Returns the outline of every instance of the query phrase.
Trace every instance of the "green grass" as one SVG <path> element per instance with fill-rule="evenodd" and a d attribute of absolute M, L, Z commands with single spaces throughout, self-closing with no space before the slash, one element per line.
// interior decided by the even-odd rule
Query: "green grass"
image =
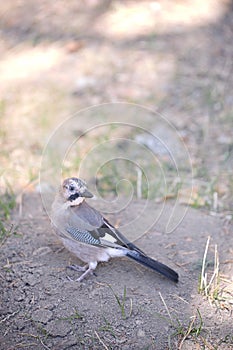
<path fill-rule="evenodd" d="M 83 319 L 83 315 L 79 313 L 77 309 L 75 307 L 74 309 L 74 313 L 67 317 L 61 318 L 58 320 L 67 320 L 71 322 L 75 320 L 81 320 Z"/>
<path fill-rule="evenodd" d="M 0 218 L 7 220 L 11 219 L 10 218 L 10 215 L 13 209 L 15 208 L 16 204 L 16 197 L 12 190 L 7 190 L 4 194 L 0 196 Z"/>
<path fill-rule="evenodd" d="M 98 330 L 100 331 L 109 332 L 115 339 L 116 337 L 116 335 L 110 321 L 107 320 L 105 316 L 104 319 L 104 324 L 101 326 L 100 326 Z"/>
<path fill-rule="evenodd" d="M 132 314 L 132 299 L 130 299 L 130 309 L 127 316 L 126 308 L 127 290 L 125 285 L 124 287 L 123 296 L 121 297 L 114 291 L 111 285 L 108 285 L 113 294 L 120 309 L 122 318 L 125 319 L 131 316 Z"/>
<path fill-rule="evenodd" d="M 172 335 L 173 337 L 176 336 L 181 339 L 180 340 L 178 349 L 182 349 L 183 344 L 186 339 L 190 337 L 196 341 L 197 337 L 201 335 L 201 332 L 203 328 L 203 320 L 200 312 L 197 308 L 197 313 L 191 318 L 187 325 L 182 324 L 178 319 L 176 324 L 173 323 L 173 327 L 175 328 L 175 332 Z"/>
<path fill-rule="evenodd" d="M 16 236 L 20 236 L 16 231 L 16 227 L 12 224 L 9 229 L 8 227 L 7 229 L 7 225 L 0 221 L 0 248 L 5 242 L 12 234 Z"/>
<path fill-rule="evenodd" d="M 160 317 L 166 320 L 171 326 L 174 331 L 171 335 L 168 336 L 169 350 L 173 350 L 173 347 L 171 345 L 171 338 L 178 338 L 178 350 L 181 350 L 186 339 L 190 339 L 194 342 L 198 342 L 200 344 L 204 342 L 202 341 L 206 342 L 202 335 L 203 327 L 204 324 L 202 316 L 199 309 L 197 307 L 196 312 L 192 317 L 191 316 L 188 322 L 183 321 L 181 322 L 177 317 L 175 318 L 172 316 L 166 303 L 164 299 L 161 294 L 162 293 L 159 293 L 160 297 L 165 308 L 167 313 L 168 317 L 159 314 L 159 318 Z"/>
<path fill-rule="evenodd" d="M 0 195 L 0 245 L 1 245 L 5 242 L 7 238 L 13 234 L 16 234 L 14 225 L 10 225 L 6 222 L 10 220 L 10 216 L 13 209 L 15 208 L 16 204 L 16 197 L 8 184 L 8 189 L 6 190 L 4 194 Z"/>

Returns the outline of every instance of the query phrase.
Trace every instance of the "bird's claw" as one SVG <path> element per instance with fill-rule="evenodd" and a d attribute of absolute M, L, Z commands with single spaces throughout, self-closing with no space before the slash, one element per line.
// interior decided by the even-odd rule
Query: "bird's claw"
<path fill-rule="evenodd" d="M 83 272 L 83 273 L 79 278 L 75 279 L 73 279 L 69 276 L 67 276 L 67 279 L 72 282 L 81 282 L 87 275 L 91 274 L 95 274 L 93 269 L 91 268 L 87 265 L 83 266 L 75 265 L 71 265 L 66 267 L 69 268 L 75 271 L 79 272 Z"/>
<path fill-rule="evenodd" d="M 68 268 L 78 272 L 84 272 L 88 269 L 88 265 L 81 266 L 77 265 L 70 265 L 66 267 Z"/>

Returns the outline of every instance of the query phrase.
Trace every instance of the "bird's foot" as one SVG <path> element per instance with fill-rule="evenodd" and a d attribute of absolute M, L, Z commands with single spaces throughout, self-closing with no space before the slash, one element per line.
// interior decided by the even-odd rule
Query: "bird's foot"
<path fill-rule="evenodd" d="M 87 275 L 95 273 L 94 272 L 94 270 L 93 269 L 89 267 L 78 279 L 76 279 L 77 282 L 81 282 L 84 278 L 86 278 Z"/>
<path fill-rule="evenodd" d="M 83 266 L 76 265 L 72 265 L 66 266 L 69 268 L 75 271 L 80 272 L 84 272 L 88 269 L 89 265 L 88 264 Z"/>
<path fill-rule="evenodd" d="M 67 266 L 69 268 L 75 271 L 79 272 L 83 272 L 83 273 L 79 278 L 75 279 L 73 279 L 69 276 L 67 276 L 67 278 L 69 281 L 76 282 L 81 282 L 86 276 L 90 274 L 94 274 L 94 269 L 89 267 L 88 263 L 87 265 L 81 266 L 77 265 L 73 265 Z"/>
<path fill-rule="evenodd" d="M 87 270 L 89 266 L 88 264 L 83 266 L 75 265 L 70 265 L 66 267 L 70 269 L 71 269 L 77 272 L 84 272 L 84 274 Z M 78 281 L 76 280 L 78 279 L 74 279 L 67 275 L 67 279 L 72 282 Z M 82 275 L 81 276 L 82 278 Z"/>

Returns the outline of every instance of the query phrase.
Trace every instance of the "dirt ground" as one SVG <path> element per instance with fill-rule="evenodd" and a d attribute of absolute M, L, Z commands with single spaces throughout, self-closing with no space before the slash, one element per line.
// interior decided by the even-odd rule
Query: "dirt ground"
<path fill-rule="evenodd" d="M 231 0 L 161 1 L 120 1 L 114 0 L 58 1 L 12 0 L 0 4 L 0 77 L 0 220 L 0 350 L 29 349 L 86 349 L 225 350 L 233 349 L 232 309 L 233 305 L 233 231 L 232 227 L 233 169 L 233 73 L 232 66 L 233 8 Z M 98 208 L 131 239 L 148 254 L 177 270 L 181 278 L 177 285 L 128 259 L 116 259 L 98 266 L 95 274 L 81 283 L 71 281 L 66 277 L 75 278 L 77 274 L 66 266 L 80 262 L 64 249 L 52 231 L 48 214 L 53 194 L 62 177 L 73 176 L 79 173 L 86 179 L 97 198 L 91 203 Z M 203 276 L 210 288 L 200 291 L 203 260 L 208 237 L 210 237 Z"/>
<path fill-rule="evenodd" d="M 189 209 L 185 218 L 176 230 L 172 234 L 161 233 L 172 206 L 168 206 L 155 226 L 136 243 L 151 256 L 162 261 L 178 271 L 181 279 L 177 285 L 127 259 L 116 259 L 106 264 L 99 264 L 95 274 L 81 283 L 69 281 L 67 277 L 75 278 L 78 273 L 67 269 L 68 265 L 78 263 L 77 259 L 65 250 L 52 232 L 47 214 L 43 211 L 40 195 L 24 195 L 22 215 L 16 235 L 12 234 L 1 249 L 1 349 L 160 349 L 233 349 L 232 328 L 232 292 L 230 283 L 226 284 L 227 276 L 233 275 L 232 252 L 233 237 L 232 226 L 218 218 L 207 215 L 193 209 Z M 221 288 L 228 288 L 228 298 L 221 298 L 223 290 L 219 290 L 214 304 L 198 293 L 198 287 L 204 250 L 208 235 L 211 239 L 207 258 L 208 266 L 207 271 L 210 277 L 213 271 L 214 247 L 217 243 L 220 254 Z M 126 220 L 142 209 L 144 201 L 134 201 Z M 156 214 L 156 206 L 152 201 L 147 207 L 145 218 Z M 124 210 L 120 216 L 120 221 L 125 222 Z M 111 221 L 115 224 L 118 218 L 112 216 Z"/>

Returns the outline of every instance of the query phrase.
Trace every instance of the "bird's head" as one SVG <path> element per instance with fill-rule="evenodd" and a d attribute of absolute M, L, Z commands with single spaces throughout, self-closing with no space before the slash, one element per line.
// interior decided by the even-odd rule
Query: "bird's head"
<path fill-rule="evenodd" d="M 68 178 L 64 180 L 62 185 L 61 188 L 61 193 L 64 199 L 72 204 L 77 204 L 81 203 L 84 199 L 85 198 L 90 198 L 94 196 L 87 189 L 86 183 L 82 180 L 74 177 L 71 178 Z"/>

